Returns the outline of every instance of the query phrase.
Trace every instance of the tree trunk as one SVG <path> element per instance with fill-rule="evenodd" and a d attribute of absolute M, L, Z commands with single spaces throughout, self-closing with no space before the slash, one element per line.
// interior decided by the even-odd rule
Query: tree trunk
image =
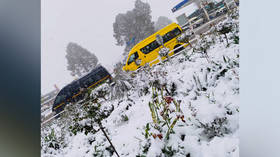
<path fill-rule="evenodd" d="M 227 48 L 229 46 L 228 39 L 226 33 L 224 34 L 226 39 L 227 44 Z"/>
<path fill-rule="evenodd" d="M 100 121 L 99 126 L 100 128 L 103 133 L 109 142 L 115 152 L 118 157 L 120 157 L 112 143 L 105 131 Z"/>
<path fill-rule="evenodd" d="M 209 57 L 207 53 L 207 50 L 204 50 L 204 54 L 206 59 L 207 59 L 208 63 L 210 63 Z"/>

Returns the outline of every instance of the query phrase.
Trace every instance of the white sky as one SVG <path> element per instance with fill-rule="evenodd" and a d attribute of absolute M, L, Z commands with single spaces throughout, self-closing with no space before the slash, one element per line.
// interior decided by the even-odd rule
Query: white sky
<path fill-rule="evenodd" d="M 123 52 L 123 47 L 117 46 L 115 44 L 116 42 L 113 36 L 113 24 L 115 20 L 115 16 L 119 13 L 124 13 L 134 8 L 134 0 L 104 0 L 100 1 L 92 0 L 42 0 L 41 3 L 41 77 L 41 95 L 54 90 L 54 84 L 57 84 L 59 88 L 61 88 L 74 79 L 67 70 L 67 61 L 65 57 L 66 53 L 66 47 L 69 42 L 76 42 L 93 53 L 98 57 L 100 63 L 106 67 L 110 68 L 119 60 L 121 55 Z M 141 0 L 149 3 L 151 7 L 153 20 L 154 22 L 160 16 L 165 16 L 176 22 L 175 18 L 171 11 L 171 8 L 183 0 Z"/>

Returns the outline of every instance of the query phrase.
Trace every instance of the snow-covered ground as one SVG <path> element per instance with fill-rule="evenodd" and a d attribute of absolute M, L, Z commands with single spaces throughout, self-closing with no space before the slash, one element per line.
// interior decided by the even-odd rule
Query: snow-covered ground
<path fill-rule="evenodd" d="M 207 53 L 208 57 L 197 50 L 189 49 L 163 63 L 157 64 L 148 70 L 142 69 L 135 75 L 131 79 L 133 83 L 131 88 L 126 96 L 120 99 L 103 101 L 102 106 L 112 106 L 115 108 L 108 117 L 102 120 L 102 124 L 120 156 L 141 156 L 154 157 L 158 156 L 195 157 L 239 157 L 239 45 L 234 42 L 234 36 L 238 35 L 238 22 L 230 19 L 225 20 L 235 23 L 233 31 L 227 34 L 229 41 L 229 46 L 227 46 L 226 41 L 223 35 L 209 35 L 204 38 L 198 40 L 206 42 L 209 46 Z M 109 143 L 101 131 L 85 134 L 85 131 L 78 131 L 75 136 L 69 127 L 73 124 L 73 115 L 70 119 L 67 115 L 56 120 L 42 128 L 42 146 L 41 153 L 43 157 L 61 156 L 72 157 L 111 156 L 117 156 L 112 150 Z M 162 114 L 165 108 L 169 109 L 168 113 L 169 121 L 166 122 Z M 174 121 L 173 131 L 168 131 Z M 198 42 L 197 48 L 206 43 Z M 157 113 L 157 119 L 153 119 L 153 113 Z M 82 120 L 78 123 L 85 125 L 86 121 Z M 154 106 L 155 112 L 151 112 L 151 106 Z M 100 88 L 104 88 L 108 85 L 103 84 Z M 168 98 L 174 99 L 169 103 Z M 99 129 L 95 125 L 94 129 Z"/>

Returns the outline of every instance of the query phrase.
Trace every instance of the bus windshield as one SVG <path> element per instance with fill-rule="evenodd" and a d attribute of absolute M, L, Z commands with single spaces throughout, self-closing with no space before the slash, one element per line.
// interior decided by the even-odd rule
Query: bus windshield
<path fill-rule="evenodd" d="M 60 96 L 59 94 L 56 98 L 54 103 L 56 104 L 60 104 L 61 103 L 65 100 L 66 96 L 62 94 Z"/>
<path fill-rule="evenodd" d="M 134 61 L 139 57 L 137 52 L 136 52 L 132 54 L 128 60 L 128 64 L 127 62 L 128 65 Z"/>

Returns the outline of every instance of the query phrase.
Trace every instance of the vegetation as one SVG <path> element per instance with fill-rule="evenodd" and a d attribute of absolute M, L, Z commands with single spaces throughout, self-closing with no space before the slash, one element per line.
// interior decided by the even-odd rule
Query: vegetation
<path fill-rule="evenodd" d="M 116 16 L 115 21 L 113 24 L 114 33 L 113 37 L 114 36 L 117 42 L 116 45 L 121 46 L 125 45 L 125 53 L 126 53 L 135 45 L 140 41 L 144 39 L 149 36 L 155 32 L 154 23 L 152 20 L 150 5 L 147 3 L 143 2 L 140 0 L 135 0 L 135 4 L 133 9 L 125 13 L 121 13 Z"/>

